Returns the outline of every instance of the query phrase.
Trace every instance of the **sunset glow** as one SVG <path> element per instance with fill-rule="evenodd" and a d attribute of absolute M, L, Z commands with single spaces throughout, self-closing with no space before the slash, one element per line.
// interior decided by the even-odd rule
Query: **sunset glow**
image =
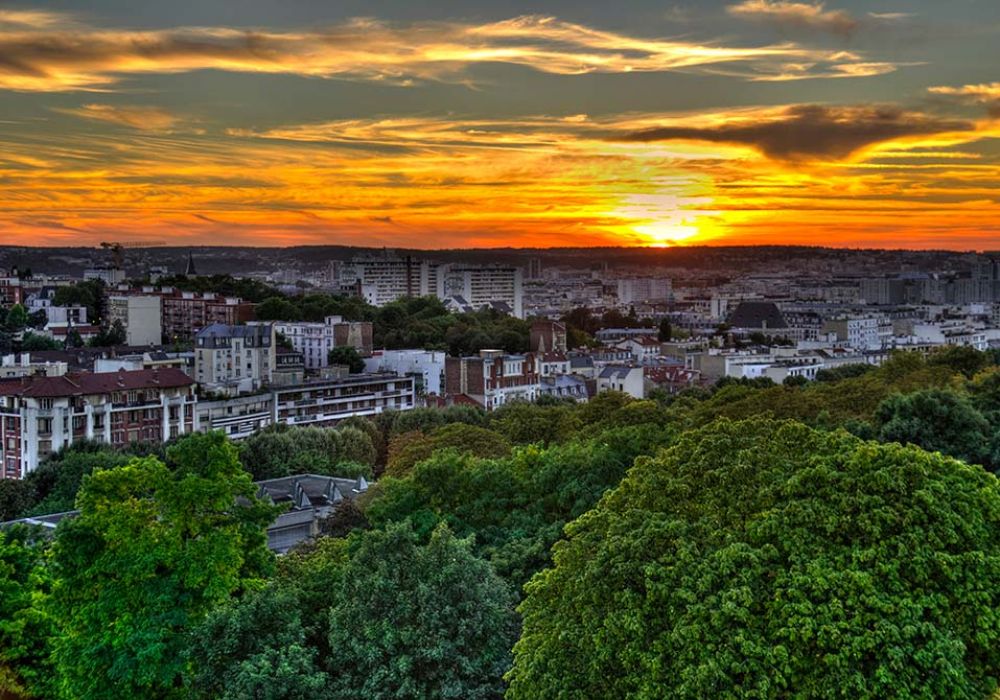
<path fill-rule="evenodd" d="M 944 7 L 927 2 L 812 4 L 755 2 L 694 4 L 682 14 L 643 4 L 626 22 L 560 15 L 490 16 L 485 6 L 465 17 L 330 16 L 299 22 L 252 12 L 237 25 L 193 10 L 191 23 L 172 24 L 165 15 L 112 20 L 112 11 L 75 14 L 55 5 L 0 8 L 0 239 L 7 245 L 88 245 L 116 237 L 194 244 L 272 245 L 333 244 L 435 248 L 445 247 L 738 244 L 777 243 L 962 249 L 1000 247 L 1000 94 L 997 49 L 972 26 L 949 24 Z"/>

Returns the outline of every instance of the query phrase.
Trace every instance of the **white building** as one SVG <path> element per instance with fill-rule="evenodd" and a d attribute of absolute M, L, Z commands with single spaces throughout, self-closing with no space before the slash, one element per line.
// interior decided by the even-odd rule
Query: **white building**
<path fill-rule="evenodd" d="M 434 263 L 406 258 L 372 256 L 354 259 L 343 263 L 339 266 L 339 285 L 360 285 L 361 292 L 367 302 L 376 306 L 382 306 L 402 298 L 435 295 L 439 286 L 438 272 L 440 267 Z"/>
<path fill-rule="evenodd" d="M 644 399 L 645 392 L 644 370 L 640 367 L 632 367 L 621 365 L 609 365 L 603 369 L 597 377 L 597 392 L 616 391 L 625 393 L 637 399 Z"/>
<path fill-rule="evenodd" d="M 296 351 L 302 353 L 306 368 L 312 370 L 322 369 L 329 365 L 328 358 L 329 352 L 337 347 L 346 346 L 354 347 L 363 357 L 372 353 L 372 324 L 368 322 L 345 322 L 341 316 L 327 316 L 323 323 L 303 322 L 274 322 L 275 330 L 289 340 Z"/>
<path fill-rule="evenodd" d="M 125 281 L 126 277 L 126 273 L 123 269 L 115 267 L 97 267 L 93 268 L 89 268 L 84 271 L 83 279 L 86 281 L 93 280 L 102 280 L 106 286 L 111 287 L 119 284 Z"/>
<path fill-rule="evenodd" d="M 110 326 L 116 321 L 120 321 L 126 332 L 125 344 L 132 346 L 159 345 L 162 339 L 161 310 L 161 301 L 159 297 L 150 295 L 136 296 L 115 295 L 108 298 L 108 322 Z"/>
<path fill-rule="evenodd" d="M 617 293 L 620 305 L 628 305 L 650 301 L 666 301 L 672 296 L 672 284 L 670 279 L 664 278 L 641 277 L 639 278 L 625 278 L 617 280 Z"/>
<path fill-rule="evenodd" d="M 524 318 L 523 291 L 523 277 L 521 268 L 505 266 L 456 266 L 448 266 L 441 276 L 443 286 L 436 292 L 440 299 L 457 298 L 463 300 L 474 309 L 493 306 L 499 302 L 509 307 L 512 315 L 518 318 Z"/>
<path fill-rule="evenodd" d="M 824 321 L 822 332 L 827 333 L 834 333 L 837 341 L 844 342 L 850 348 L 862 350 L 873 350 L 882 348 L 882 335 L 880 331 L 880 319 L 876 317 L 855 317 L 843 319 Z"/>
<path fill-rule="evenodd" d="M 431 351 L 415 349 L 377 351 L 372 357 L 365 359 L 367 372 L 392 372 L 400 376 L 412 376 L 416 378 L 416 390 L 418 394 L 428 394 L 441 395 L 444 370 L 447 353 L 440 351 Z"/>

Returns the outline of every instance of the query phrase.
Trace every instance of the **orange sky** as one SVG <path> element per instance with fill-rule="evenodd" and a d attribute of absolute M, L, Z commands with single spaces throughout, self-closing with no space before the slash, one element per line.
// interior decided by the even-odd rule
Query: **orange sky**
<path fill-rule="evenodd" d="M 91 245 L 109 239 L 240 245 L 344 244 L 430 248 L 448 247 L 730 244 L 792 244 L 966 249 L 1000 247 L 998 154 L 1000 84 L 931 71 L 896 88 L 896 75 L 932 61 L 889 61 L 875 49 L 839 48 L 837 36 L 769 37 L 761 30 L 730 42 L 671 39 L 540 17 L 484 22 L 445 20 L 401 23 L 345 20 L 323 31 L 263 28 L 248 50 L 246 31 L 225 27 L 104 28 L 93 18 L 24 7 L 0 12 L 0 97 L 0 243 L 22 245 Z M 738 86 L 746 97 L 701 107 L 667 93 L 660 104 L 620 85 L 636 73 L 697 87 Z M 719 9 L 737 28 L 763 17 L 820 5 L 756 1 Z M 817 32 L 854 32 L 847 9 L 817 13 Z M 625 96 L 601 101 L 596 88 Z M 842 98 L 825 101 L 823 84 Z M 578 81 L 596 81 L 582 92 Z"/>

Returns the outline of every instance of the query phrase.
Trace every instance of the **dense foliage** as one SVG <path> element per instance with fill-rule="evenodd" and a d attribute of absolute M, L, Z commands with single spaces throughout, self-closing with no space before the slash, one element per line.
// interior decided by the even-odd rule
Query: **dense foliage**
<path fill-rule="evenodd" d="M 1000 411 L 1000 369 L 993 354 L 956 349 L 930 355 L 900 354 L 881 367 L 842 367 L 807 385 L 738 380 L 639 401 L 611 392 L 584 404 L 552 400 L 510 404 L 489 414 L 466 406 L 393 411 L 344 421 L 334 429 L 271 427 L 234 447 L 219 435 L 187 435 L 166 446 L 133 445 L 127 453 L 79 442 L 54 454 L 22 482 L 0 482 L 3 517 L 80 508 L 79 518 L 62 520 L 52 539 L 18 527 L 0 532 L 0 691 L 37 698 L 497 698 L 825 697 L 990 697 L 1000 670 L 997 654 L 998 497 L 995 477 Z M 318 526 L 318 536 L 274 562 L 264 547 L 264 529 L 276 511 L 257 500 L 251 480 L 305 473 L 379 477 L 364 496 L 341 502 Z M 413 300 L 397 308 L 413 315 L 394 329 L 438 334 L 436 304 Z M 511 657 L 522 619 L 512 608 L 519 600 L 526 627 Z"/>
<path fill-rule="evenodd" d="M 510 698 L 635 698 L 780 697 L 986 698 L 995 690 L 1000 663 L 1000 489 L 995 478 L 981 469 L 911 447 L 864 443 L 843 432 L 819 432 L 795 423 L 721 421 L 685 436 L 671 450 L 640 462 L 599 506 L 567 528 L 568 541 L 556 547 L 555 567 L 532 580 L 522 610 L 525 626 L 511 674 Z"/>

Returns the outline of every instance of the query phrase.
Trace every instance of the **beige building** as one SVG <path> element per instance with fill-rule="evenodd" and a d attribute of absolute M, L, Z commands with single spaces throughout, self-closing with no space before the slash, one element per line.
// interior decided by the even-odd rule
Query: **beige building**
<path fill-rule="evenodd" d="M 197 333 L 195 339 L 195 380 L 206 389 L 231 395 L 256 391 L 271 384 L 276 365 L 275 331 L 273 325 L 263 324 L 233 326 L 222 324 L 212 324 Z"/>

